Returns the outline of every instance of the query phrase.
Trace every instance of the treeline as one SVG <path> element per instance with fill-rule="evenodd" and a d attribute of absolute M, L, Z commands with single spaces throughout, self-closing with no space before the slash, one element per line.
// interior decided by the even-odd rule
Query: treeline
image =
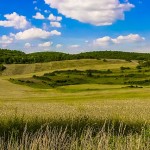
<path fill-rule="evenodd" d="M 68 54 L 57 52 L 40 52 L 28 54 L 26 54 L 23 52 L 14 50 L 0 49 L 0 64 L 23 64 L 34 63 L 38 63 L 54 61 L 66 60 L 70 59 L 70 55 Z"/>
<path fill-rule="evenodd" d="M 25 53 L 20 51 L 14 50 L 0 49 L 0 64 L 21 64 L 34 63 L 38 63 L 54 61 L 68 60 L 83 59 L 99 59 L 97 60 L 104 59 L 123 59 L 128 61 L 133 60 L 150 60 L 150 54 L 146 53 L 136 53 L 130 52 L 112 51 L 98 51 L 88 52 L 77 54 L 69 54 L 58 52 L 38 52 L 29 54 L 25 54 Z"/>

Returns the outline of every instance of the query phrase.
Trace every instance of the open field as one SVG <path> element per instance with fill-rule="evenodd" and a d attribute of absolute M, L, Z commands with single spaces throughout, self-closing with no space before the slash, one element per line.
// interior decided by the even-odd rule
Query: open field
<path fill-rule="evenodd" d="M 137 61 L 134 61 L 131 63 L 127 61 L 121 60 L 116 60 L 108 61 L 107 63 L 102 60 L 96 60 L 84 59 L 82 60 L 71 60 L 61 61 L 57 61 L 46 63 L 27 64 L 10 64 L 4 65 L 8 68 L 7 69 L 3 71 L 2 75 L 4 76 L 8 76 L 21 75 L 26 76 L 26 75 L 35 73 L 37 74 L 44 73 L 44 72 L 57 70 L 64 69 L 84 69 L 82 70 L 91 69 L 108 69 L 119 68 L 122 64 L 124 67 L 129 66 L 134 67 L 138 64 Z"/>
<path fill-rule="evenodd" d="M 128 72 L 137 72 L 136 66 L 138 65 L 137 61 L 128 62 L 121 60 L 109 60 L 105 62 L 102 60 L 70 60 L 72 61 L 55 62 L 39 64 L 10 65 L 6 65 L 7 69 L 3 71 L 0 77 L 0 134 L 3 138 L 5 132 L 6 140 L 10 135 L 14 135 L 14 138 L 18 137 L 13 144 L 10 138 L 6 143 L 10 141 L 10 149 L 16 149 L 22 146 L 22 150 L 26 139 L 28 139 L 26 145 L 28 145 L 28 149 L 37 149 L 40 145 L 42 150 L 49 149 L 53 149 L 57 145 L 61 149 L 85 149 L 135 149 L 139 150 L 143 149 L 150 150 L 150 121 L 150 85 L 141 85 L 143 88 L 122 88 L 127 86 L 122 84 L 98 84 L 94 83 L 63 86 L 59 86 L 55 88 L 49 88 L 45 89 L 41 88 L 35 88 L 25 85 L 15 84 L 9 81 L 10 78 L 17 79 L 30 78 L 34 75 L 42 76 L 43 74 L 59 70 L 74 70 L 72 69 L 85 70 L 91 69 L 100 70 L 112 70 L 112 72 L 120 72 L 120 67 L 131 67 L 130 71 L 125 71 L 121 74 Z M 149 80 L 150 72 L 141 72 L 143 78 Z M 5 141 L 0 138 L 0 147 L 3 148 Z M 21 143 L 19 137 L 24 138 Z M 28 129 L 24 129 L 26 125 Z M 43 129 L 39 130 L 43 125 Z M 32 132 L 32 136 L 28 134 Z M 45 144 L 42 145 L 43 140 Z M 25 131 L 24 137 L 22 136 Z"/>

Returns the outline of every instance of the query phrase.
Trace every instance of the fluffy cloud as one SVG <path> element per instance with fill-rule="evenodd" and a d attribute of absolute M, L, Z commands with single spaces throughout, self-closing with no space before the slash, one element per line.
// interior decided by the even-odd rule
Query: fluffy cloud
<path fill-rule="evenodd" d="M 54 27 L 60 28 L 61 26 L 62 25 L 58 22 L 50 22 L 50 24 L 53 28 Z"/>
<path fill-rule="evenodd" d="M 119 36 L 115 39 L 112 39 L 113 42 L 119 44 L 119 43 L 123 43 L 128 42 L 128 43 L 135 42 L 139 42 L 145 40 L 145 38 L 140 36 L 141 35 L 135 34 L 130 34 L 126 36 Z"/>
<path fill-rule="evenodd" d="M 43 20 L 41 19 L 45 19 L 44 15 L 43 15 L 39 12 L 38 11 L 34 17 L 33 15 L 33 18 Z"/>
<path fill-rule="evenodd" d="M 2 35 L 4 36 L 0 37 L 0 43 L 9 44 L 13 42 L 13 38 L 9 37 L 10 36 Z"/>
<path fill-rule="evenodd" d="M 99 38 L 93 41 L 94 45 L 98 46 L 102 46 L 103 47 L 108 45 L 112 43 L 112 41 L 111 37 L 107 36 L 101 38 Z"/>
<path fill-rule="evenodd" d="M 38 38 L 42 39 L 46 39 L 51 36 L 56 35 L 61 35 L 61 33 L 56 30 L 50 31 L 51 32 L 43 30 L 39 28 L 31 28 L 22 32 L 17 33 L 15 36 L 16 39 L 19 40 L 23 40 L 34 39 Z"/>
<path fill-rule="evenodd" d="M 145 38 L 140 36 L 141 35 L 135 34 L 130 34 L 126 36 L 119 36 L 116 38 L 112 38 L 108 36 L 107 36 L 100 38 L 97 39 L 93 41 L 94 45 L 103 47 L 107 46 L 111 44 L 118 44 L 129 43 L 140 42 L 145 40 Z"/>
<path fill-rule="evenodd" d="M 13 38 L 5 35 L 4 34 L 1 38 L 0 36 L 0 44 L 3 46 L 1 47 L 6 47 L 7 46 L 13 42 Z"/>
<path fill-rule="evenodd" d="M 54 43 L 52 42 L 47 42 L 43 43 L 37 45 L 40 47 L 49 47 Z"/>
<path fill-rule="evenodd" d="M 15 12 L 11 13 L 13 14 L 7 14 L 3 16 L 8 20 L 0 21 L 0 26 L 9 27 L 14 27 L 16 29 L 22 29 L 26 28 L 29 24 L 29 22 L 27 21 L 25 16 L 21 16 L 19 15 Z"/>
<path fill-rule="evenodd" d="M 55 16 L 52 14 L 50 14 L 48 18 L 48 20 L 53 21 L 61 21 L 62 19 L 63 18 L 59 16 Z"/>
<path fill-rule="evenodd" d="M 123 3 L 121 4 L 119 0 L 78 0 L 64 0 L 66 1 L 58 0 L 45 0 L 45 3 L 49 5 L 51 6 L 49 7 L 55 8 L 59 11 L 58 12 L 70 18 L 75 19 L 81 22 L 86 23 L 92 24 L 98 26 L 106 25 L 110 25 L 116 21 L 117 20 L 124 20 L 124 12 L 129 10 L 135 6 L 129 3 L 130 2 Z M 51 18 L 52 18 L 52 16 L 48 17 Z"/>
<path fill-rule="evenodd" d="M 31 44 L 29 43 L 25 43 L 25 47 L 28 48 L 32 47 L 31 46 Z"/>
<path fill-rule="evenodd" d="M 4 34 L 1 38 L 0 36 L 0 43 L 2 47 L 6 47 L 13 42 L 13 38 L 5 35 Z"/>
<path fill-rule="evenodd" d="M 61 34 L 62 33 L 57 31 L 57 30 L 53 30 L 50 32 L 52 36 L 55 35 L 60 36 Z"/>

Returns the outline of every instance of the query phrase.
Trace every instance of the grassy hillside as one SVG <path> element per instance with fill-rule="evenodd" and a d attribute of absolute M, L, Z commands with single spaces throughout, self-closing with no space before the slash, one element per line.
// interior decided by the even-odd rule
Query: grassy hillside
<path fill-rule="evenodd" d="M 150 85 L 150 79 L 149 81 L 150 73 L 150 69 L 132 69 L 129 67 L 119 67 L 121 68 L 117 70 L 111 69 L 113 70 L 108 69 L 102 70 L 95 70 L 91 69 L 87 70 L 76 70 L 78 69 L 70 70 L 60 70 L 47 73 L 41 76 L 33 75 L 32 77 L 28 78 L 21 78 L 15 79 L 11 78 L 10 81 L 17 84 L 26 85 L 35 88 L 42 88 L 40 89 L 47 88 L 45 89 L 51 88 L 55 88 L 63 86 L 73 85 L 90 84 L 94 84 L 111 85 L 109 84 L 116 85 L 121 85 L 125 88 L 144 88 L 141 86 L 146 86 Z"/>
<path fill-rule="evenodd" d="M 35 102 L 39 101 L 46 102 L 51 102 L 51 103 L 59 101 L 65 102 L 74 101 L 76 104 L 76 101 L 80 103 L 87 101 L 91 101 L 93 102 L 97 101 L 101 103 L 104 100 L 115 100 L 139 100 L 147 102 L 144 100 L 148 100 L 150 95 L 149 86 L 147 86 L 141 89 L 137 88 L 122 88 L 122 84 L 118 85 L 113 85 L 95 84 L 97 83 L 91 84 L 71 85 L 67 86 L 63 86 L 52 89 L 37 89 L 22 85 L 14 84 L 8 81 L 11 78 L 17 79 L 20 78 L 29 78 L 35 75 L 44 75 L 42 74 L 60 70 L 65 70 L 72 69 L 85 70 L 89 69 L 106 70 L 119 71 L 122 75 L 120 68 L 122 66 L 131 68 L 131 70 L 125 70 L 123 74 L 127 72 L 132 73 L 133 69 L 138 73 L 136 67 L 138 63 L 134 61 L 133 62 L 129 62 L 121 60 L 109 60 L 106 62 L 99 60 L 71 60 L 69 61 L 55 62 L 39 64 L 21 65 L 7 65 L 7 69 L 1 74 L 3 74 L 0 78 L 0 84 L 1 82 L 0 91 L 0 98 L 5 104 L 5 100 L 10 101 L 17 101 L 20 103 L 25 100 L 26 101 Z M 147 76 L 150 72 L 146 72 Z M 139 74 L 143 74 L 142 72 Z M 120 101 L 121 105 L 122 101 Z"/>
<path fill-rule="evenodd" d="M 60 61 L 56 61 L 47 63 L 43 63 L 25 64 L 17 64 L 19 65 L 13 64 L 5 64 L 6 68 L 2 73 L 3 76 L 20 75 L 24 75 L 32 73 L 37 73 L 42 72 L 42 73 L 50 71 L 58 70 L 63 69 L 79 69 L 83 70 L 90 69 L 115 69 L 115 68 L 119 69 L 121 65 L 126 67 L 128 66 L 133 67 L 137 67 L 135 66 L 139 63 L 136 61 L 129 62 L 122 60 L 110 60 L 106 62 L 102 60 L 88 59 L 84 59 L 82 60 L 72 60 Z"/>
<path fill-rule="evenodd" d="M 51 73 L 54 71 L 69 70 L 76 69 L 84 72 L 89 69 L 103 70 L 104 71 L 110 69 L 114 75 L 118 74 L 139 73 L 143 77 L 141 79 L 150 79 L 150 73 L 149 68 L 145 66 L 140 69 L 136 68 L 138 64 L 137 61 L 128 62 L 124 60 L 112 60 L 108 59 L 107 61 L 91 59 L 84 59 L 80 60 L 70 60 L 46 63 L 28 64 L 5 64 L 6 69 L 1 72 L 0 81 L 0 146 L 2 150 L 7 145 L 11 149 L 16 149 L 23 147 L 22 149 L 52 149 L 59 145 L 63 150 L 70 149 L 80 149 L 87 150 L 89 147 L 95 149 L 116 149 L 114 150 L 125 149 L 129 150 L 134 149 L 142 149 L 149 150 L 150 146 L 150 127 L 150 99 L 149 101 L 150 93 L 150 85 L 143 86 L 143 88 L 122 88 L 123 84 L 103 84 L 91 83 L 63 86 L 59 86 L 55 88 L 50 88 L 46 89 L 40 88 L 34 88 L 25 85 L 15 84 L 9 81 L 10 78 L 16 79 L 27 79 L 32 78 L 33 75 L 42 76 L 46 73 Z M 129 67 L 129 70 L 121 70 L 121 67 Z M 135 80 L 134 76 L 130 79 Z M 103 81 L 107 81 L 106 77 Z"/>

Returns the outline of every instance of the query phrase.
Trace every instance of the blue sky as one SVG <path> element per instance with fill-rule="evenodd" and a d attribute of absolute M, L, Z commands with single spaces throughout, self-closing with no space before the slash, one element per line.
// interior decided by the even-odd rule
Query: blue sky
<path fill-rule="evenodd" d="M 1 0 L 0 7 L 0 48 L 4 48 L 21 50 L 25 52 L 29 53 L 37 51 L 58 51 L 70 53 L 77 53 L 86 51 L 101 50 L 117 50 L 122 51 L 145 52 L 150 52 L 150 10 L 149 8 L 150 4 L 150 0 L 91 0 L 63 0 L 26 0 L 28 1 L 20 0 Z"/>

